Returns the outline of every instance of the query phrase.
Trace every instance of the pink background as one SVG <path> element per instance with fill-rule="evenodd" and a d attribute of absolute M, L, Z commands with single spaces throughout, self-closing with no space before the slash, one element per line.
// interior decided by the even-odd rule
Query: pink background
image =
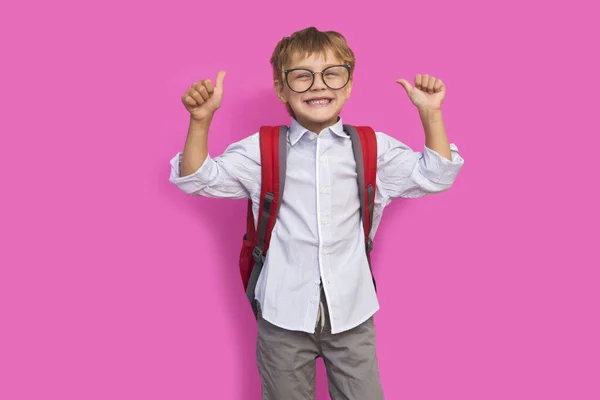
<path fill-rule="evenodd" d="M 598 238 L 599 129 L 598 124 L 598 22 L 590 1 L 550 2 L 371 2 L 354 5 L 337 2 L 113 2 L 4 2 L 0 11 L 2 50 L 0 141 L 2 188 L 0 215 L 0 400 L 44 399 L 259 399 L 260 384 L 255 365 L 255 325 L 243 293 L 236 265 L 246 210 L 244 202 L 187 197 L 168 183 L 169 159 L 183 147 L 189 118 L 179 99 L 190 83 L 227 70 L 223 106 L 214 120 L 210 154 L 219 154 L 227 145 L 256 131 L 261 124 L 290 123 L 272 90 L 268 59 L 279 38 L 310 25 L 344 32 L 357 55 L 356 84 L 343 114 L 345 122 L 372 125 L 421 151 L 424 139 L 417 112 L 395 80 L 425 73 L 441 78 L 449 88 L 444 106 L 448 134 L 467 162 L 451 191 L 430 198 L 395 202 L 388 210 L 377 237 L 374 262 L 382 308 L 376 318 L 381 374 L 387 399 L 435 400 L 600 399 L 600 314 Z M 319 365 L 317 399 L 328 399 L 323 366 Z"/>

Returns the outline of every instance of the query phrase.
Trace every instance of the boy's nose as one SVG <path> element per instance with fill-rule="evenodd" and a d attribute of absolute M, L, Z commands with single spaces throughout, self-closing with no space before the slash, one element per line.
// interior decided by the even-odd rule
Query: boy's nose
<path fill-rule="evenodd" d="M 322 74 L 318 73 L 315 73 L 314 76 L 314 80 L 313 85 L 311 89 L 313 90 L 318 89 L 322 89 L 326 87 L 326 86 L 324 83 Z"/>

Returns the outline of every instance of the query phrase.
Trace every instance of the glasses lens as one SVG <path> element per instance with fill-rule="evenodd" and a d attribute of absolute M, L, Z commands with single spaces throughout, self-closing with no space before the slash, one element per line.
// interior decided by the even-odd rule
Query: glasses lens
<path fill-rule="evenodd" d="M 306 91 L 312 84 L 313 80 L 313 76 L 311 72 L 307 70 L 294 70 L 289 73 L 287 77 L 288 83 L 291 89 L 298 92 Z"/>
<path fill-rule="evenodd" d="M 323 74 L 326 85 L 333 89 L 339 89 L 345 86 L 349 79 L 349 73 L 348 69 L 342 66 L 334 66 L 328 68 L 324 70 Z"/>

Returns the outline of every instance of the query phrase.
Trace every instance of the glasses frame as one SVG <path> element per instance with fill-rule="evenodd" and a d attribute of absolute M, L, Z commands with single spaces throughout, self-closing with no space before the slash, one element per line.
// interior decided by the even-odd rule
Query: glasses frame
<path fill-rule="evenodd" d="M 325 85 L 329 88 L 333 90 L 339 90 L 347 86 L 350 80 L 351 76 L 351 66 L 346 64 L 342 64 L 338 65 L 333 65 L 326 68 L 321 71 L 313 71 L 309 69 L 303 68 L 295 68 L 284 70 L 283 71 L 286 83 L 289 89 L 297 93 L 302 93 L 306 92 L 311 89 L 315 82 L 315 75 L 319 72 L 321 75 L 321 79 Z M 337 67 L 344 67 L 348 72 L 348 78 L 346 82 L 342 87 L 338 88 L 333 88 L 329 86 L 326 82 L 324 78 L 324 72 L 330 69 Z M 312 74 L 312 81 L 310 85 L 306 90 L 300 91 L 294 90 L 291 86 L 289 82 L 288 77 L 289 73 L 298 70 L 306 71 Z"/>

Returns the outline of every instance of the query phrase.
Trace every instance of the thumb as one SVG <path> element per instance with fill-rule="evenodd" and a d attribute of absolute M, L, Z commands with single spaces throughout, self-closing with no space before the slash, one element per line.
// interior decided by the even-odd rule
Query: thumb
<path fill-rule="evenodd" d="M 412 88 L 412 85 L 407 81 L 403 79 L 398 79 L 397 82 L 398 83 L 404 88 L 407 93 L 409 93 Z"/>
<path fill-rule="evenodd" d="M 226 73 L 225 71 L 220 71 L 217 75 L 216 79 L 216 83 L 215 88 L 217 88 L 221 91 L 223 90 L 224 80 Z"/>

